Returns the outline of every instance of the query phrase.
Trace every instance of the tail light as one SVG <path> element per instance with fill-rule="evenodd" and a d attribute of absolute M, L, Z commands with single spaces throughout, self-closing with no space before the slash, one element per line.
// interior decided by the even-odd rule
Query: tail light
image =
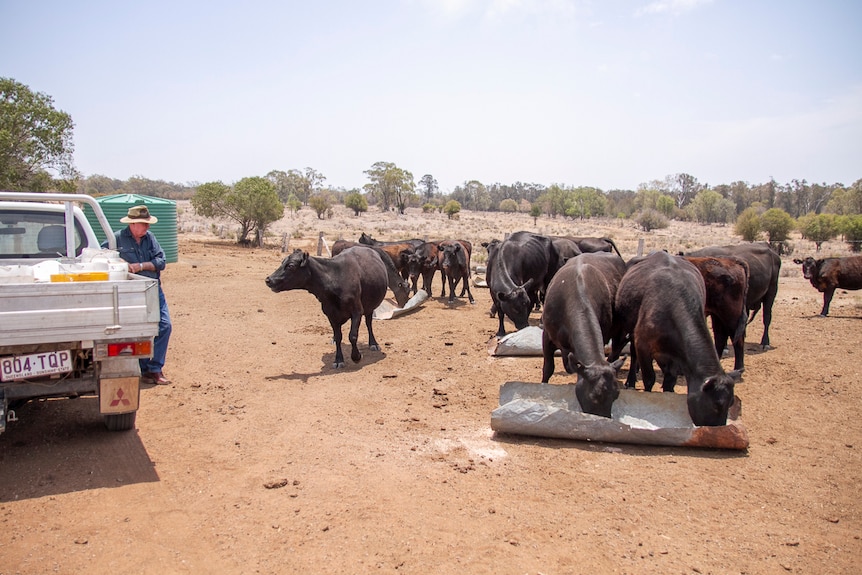
<path fill-rule="evenodd" d="M 95 359 L 100 360 L 108 358 L 125 357 L 148 357 L 152 355 L 152 340 L 146 340 L 144 341 L 130 341 L 103 343 L 96 343 L 94 350 Z"/>

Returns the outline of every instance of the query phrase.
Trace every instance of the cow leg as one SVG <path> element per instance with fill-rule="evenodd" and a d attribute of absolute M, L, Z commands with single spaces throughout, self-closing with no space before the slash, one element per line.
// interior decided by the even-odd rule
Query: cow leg
<path fill-rule="evenodd" d="M 335 346 L 335 358 L 333 366 L 336 369 L 345 367 L 344 357 L 341 346 L 342 340 L 342 335 L 341 324 L 337 324 L 336 322 L 331 320 L 331 324 L 333 331 L 333 339 Z"/>
<path fill-rule="evenodd" d="M 651 392 L 656 380 L 656 375 L 651 358 L 647 358 L 639 360 L 638 365 L 642 373 L 642 378 L 645 391 Z"/>
<path fill-rule="evenodd" d="M 734 370 L 744 371 L 744 348 L 745 340 L 744 335 L 738 338 L 732 342 L 734 353 Z"/>
<path fill-rule="evenodd" d="M 718 325 L 714 317 L 712 320 L 712 328 L 714 345 L 719 359 L 721 359 L 724 353 L 728 340 L 730 336 L 722 326 Z"/>
<path fill-rule="evenodd" d="M 465 293 L 467 293 L 469 289 L 468 281 L 469 277 L 469 276 L 465 274 L 462 278 L 462 287 L 461 292 L 458 297 L 464 297 Z"/>
<path fill-rule="evenodd" d="M 823 307 L 820 313 L 821 316 L 825 317 L 828 315 L 830 304 L 834 294 L 835 288 L 831 288 L 823 292 Z"/>
<path fill-rule="evenodd" d="M 446 292 L 447 274 L 443 271 L 441 270 L 442 289 L 441 296 L 439 297 L 444 297 L 446 296 Z"/>
<path fill-rule="evenodd" d="M 365 315 L 365 321 L 368 333 L 369 343 L 369 349 L 373 351 L 380 351 L 380 347 L 375 337 L 373 332 L 372 325 L 373 311 Z"/>
<path fill-rule="evenodd" d="M 777 293 L 768 293 L 763 301 L 763 322 L 764 330 L 761 342 L 761 347 L 764 349 L 771 349 L 769 338 L 769 329 L 772 319 L 772 309 Z"/>
<path fill-rule="evenodd" d="M 663 392 L 674 392 L 675 384 L 676 386 L 677 376 L 670 373 L 662 369 L 663 382 L 662 380 L 662 388 Z"/>
<path fill-rule="evenodd" d="M 542 334 L 543 363 L 542 378 L 541 383 L 548 383 L 549 379 L 553 374 L 555 369 L 555 353 L 558 348 L 550 339 L 546 330 Z"/>
<path fill-rule="evenodd" d="M 464 284 L 469 301 L 471 304 L 475 304 L 475 301 L 472 295 L 469 285 L 469 277 L 467 274 L 463 279 Z M 464 295 L 464 290 L 462 290 L 461 297 L 465 296 Z"/>
<path fill-rule="evenodd" d="M 656 374 L 654 369 L 652 356 L 648 353 L 649 349 L 641 350 L 636 349 L 636 341 L 632 337 L 631 354 L 632 367 L 630 368 L 629 377 L 632 381 L 630 387 L 634 388 L 634 383 L 636 380 L 637 369 L 640 369 L 645 392 L 651 392 L 656 380 Z M 627 387 L 629 386 L 629 382 L 627 378 Z M 634 378 L 632 376 L 634 371 Z"/>
<path fill-rule="evenodd" d="M 628 374 L 625 383 L 625 387 L 633 390 L 636 386 L 638 367 L 638 360 L 636 348 L 633 336 L 629 338 L 630 344 L 630 365 Z"/>
<path fill-rule="evenodd" d="M 498 313 L 497 313 L 499 325 L 498 328 L 497 337 L 501 338 L 506 335 L 504 324 L 504 318 L 505 314 L 501 311 L 498 310 Z M 496 303 L 495 306 L 496 309 Z"/>
<path fill-rule="evenodd" d="M 453 303 L 455 298 L 455 292 L 457 280 L 453 275 L 449 274 L 448 276 L 449 290 L 449 294 L 448 303 Z M 444 296 L 445 294 L 445 288 L 444 290 Z"/>
<path fill-rule="evenodd" d="M 349 340 L 351 344 L 351 359 L 355 362 L 359 362 L 362 356 L 358 349 L 358 332 L 362 314 L 358 312 L 354 312 L 351 317 L 351 321 L 349 335 Z M 342 366 L 343 364 L 343 358 L 342 360 Z"/>
<path fill-rule="evenodd" d="M 733 347 L 734 357 L 734 370 L 744 370 L 744 349 L 745 337 L 744 332 L 735 339 L 732 339 L 733 335 L 729 333 L 723 326 L 717 326 L 713 321 L 713 333 L 716 350 L 720 360 L 730 338 Z"/>

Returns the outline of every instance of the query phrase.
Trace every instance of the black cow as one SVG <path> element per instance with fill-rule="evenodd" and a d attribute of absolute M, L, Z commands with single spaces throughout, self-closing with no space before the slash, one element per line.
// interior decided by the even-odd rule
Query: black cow
<path fill-rule="evenodd" d="M 617 288 L 626 270 L 626 263 L 617 255 L 601 252 L 583 254 L 567 262 L 553 277 L 548 287 L 542 317 L 543 331 L 542 335 L 543 365 L 542 382 L 547 383 L 554 371 L 555 351 L 560 348 L 566 372 L 579 374 L 575 392 L 583 411 L 610 418 L 613 401 L 619 396 L 619 386 L 615 376 L 623 360 L 609 364 L 605 357 L 604 347 L 613 335 L 613 308 Z"/>
<path fill-rule="evenodd" d="M 410 300 L 410 284 L 402 278 L 388 254 L 382 248 L 345 240 L 337 240 L 333 243 L 330 254 L 334 257 L 346 249 L 352 247 L 359 247 L 375 251 L 387 268 L 388 284 L 399 306 L 402 307 Z"/>
<path fill-rule="evenodd" d="M 583 253 L 580 249 L 576 241 L 568 237 L 556 236 L 550 236 L 555 247 L 558 253 L 559 261 L 560 266 L 564 265 L 568 260 Z"/>
<path fill-rule="evenodd" d="M 605 237 L 583 237 L 563 236 L 575 242 L 582 253 L 611 252 L 615 252 L 618 256 L 622 257 L 616 245 L 612 239 Z"/>
<path fill-rule="evenodd" d="M 720 358 L 729 338 L 734 348 L 734 369 L 744 371 L 744 348 L 747 320 L 747 297 L 749 278 L 748 266 L 745 261 L 735 257 L 704 257 L 684 256 L 686 260 L 695 265 L 703 277 L 706 289 L 705 312 L 711 319 L 713 337 L 717 352 Z"/>
<path fill-rule="evenodd" d="M 352 348 L 351 359 L 358 363 L 362 357 L 357 346 L 359 325 L 364 315 L 369 338 L 369 350 L 380 351 L 372 329 L 373 312 L 383 300 L 387 289 L 387 269 L 376 251 L 354 247 L 345 250 L 333 258 L 322 258 L 310 257 L 307 252 L 298 249 L 284 259 L 280 267 L 264 280 L 273 292 L 301 289 L 311 292 L 321 303 L 322 309 L 331 324 L 336 353 L 333 367 L 342 368 L 345 364 L 341 347 L 342 335 L 341 326 L 350 319 L 349 340 Z"/>
<path fill-rule="evenodd" d="M 503 241 L 496 240 L 482 244 L 488 251 L 488 259 L 486 263 L 486 279 L 493 302 L 492 313 L 498 314 L 499 324 L 497 337 L 505 336 L 504 316 L 508 316 L 519 330 L 529 326 L 528 320 L 531 310 L 539 304 L 538 290 L 545 290 L 553 275 L 559 267 L 559 257 L 550 237 L 519 230 Z"/>
<path fill-rule="evenodd" d="M 813 287 L 823 294 L 823 306 L 819 315 L 824 317 L 828 315 L 830 303 L 837 288 L 852 290 L 862 289 L 862 256 L 850 256 L 819 259 L 808 257 L 803 260 L 793 259 L 794 263 L 801 264 L 804 277 L 809 280 Z"/>
<path fill-rule="evenodd" d="M 761 348 L 766 349 L 770 348 L 769 329 L 772 318 L 772 308 L 777 295 L 781 262 L 779 255 L 764 242 L 758 242 L 723 246 L 709 247 L 685 253 L 686 256 L 735 256 L 745 261 L 749 268 L 749 285 L 747 297 L 747 308 L 750 313 L 748 323 L 754 319 L 758 310 L 763 306 L 763 334 L 761 340 Z"/>
<path fill-rule="evenodd" d="M 470 270 L 470 253 L 465 245 L 460 241 L 451 240 L 438 243 L 438 252 L 440 259 L 440 268 L 444 278 L 448 278 L 449 288 L 449 303 L 454 303 L 455 289 L 459 281 L 462 281 L 462 290 L 459 297 L 463 297 L 466 293 L 471 304 L 475 303 L 469 286 Z M 442 295 L 445 296 L 445 281 Z"/>
<path fill-rule="evenodd" d="M 724 425 L 734 396 L 734 382 L 739 379 L 739 371 L 725 373 L 708 330 L 705 315 L 705 285 L 702 275 L 692 263 L 662 251 L 650 254 L 629 267 L 618 288 L 615 301 L 615 313 L 620 329 L 631 336 L 631 366 L 626 386 L 634 387 L 634 377 L 638 366 L 643 374 L 644 389 L 651 391 L 657 377 L 651 361 L 656 360 L 663 374 L 662 390 L 672 392 L 677 376 L 685 377 L 688 389 L 687 400 L 689 414 L 695 425 Z M 618 358 L 622 341 L 615 339 L 610 359 Z"/>
<path fill-rule="evenodd" d="M 418 289 L 418 278 L 421 276 L 423 280 L 422 287 L 430 297 L 432 288 L 433 278 L 439 269 L 438 242 L 425 242 L 419 246 L 407 257 L 408 277 L 411 283 L 411 287 L 412 293 L 416 293 Z"/>

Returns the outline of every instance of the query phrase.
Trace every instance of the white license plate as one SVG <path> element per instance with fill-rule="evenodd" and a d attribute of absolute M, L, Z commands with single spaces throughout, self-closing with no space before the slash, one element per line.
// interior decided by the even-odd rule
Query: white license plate
<path fill-rule="evenodd" d="M 9 381 L 39 376 L 49 374 L 69 372 L 73 370 L 72 351 L 62 350 L 25 355 L 0 358 L 0 380 Z"/>

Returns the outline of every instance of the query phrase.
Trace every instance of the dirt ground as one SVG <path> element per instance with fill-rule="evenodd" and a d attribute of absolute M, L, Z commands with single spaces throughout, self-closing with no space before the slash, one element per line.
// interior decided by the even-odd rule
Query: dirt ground
<path fill-rule="evenodd" d="M 166 372 L 175 385 L 144 388 L 135 431 L 106 432 L 92 397 L 25 405 L 0 439 L 0 574 L 69 573 L 363 573 L 456 574 L 675 573 L 688 574 L 859 573 L 862 554 L 862 438 L 859 349 L 862 342 L 862 292 L 837 292 L 829 318 L 816 317 L 823 300 L 786 256 L 770 335 L 775 349 L 760 351 L 761 316 L 748 327 L 745 381 L 736 387 L 751 445 L 746 452 L 593 443 L 493 434 L 489 422 L 503 382 L 541 380 L 541 357 L 491 358 L 485 346 L 496 330 L 487 289 L 474 288 L 475 306 L 460 298 L 453 306 L 440 297 L 438 276 L 432 298 L 411 314 L 374 324 L 382 352 L 368 351 L 365 328 L 360 329 L 361 362 L 335 371 L 330 329 L 317 301 L 308 292 L 271 293 L 262 280 L 281 263 L 280 238 L 290 238 L 290 248 L 316 249 L 318 227 L 328 237 L 356 237 L 362 229 L 383 240 L 443 234 L 472 240 L 481 261 L 480 239 L 502 238 L 501 228 L 611 234 L 627 258 L 635 255 L 637 231 L 612 224 L 597 230 L 529 218 L 482 227 L 479 214 L 430 228 L 386 214 L 321 222 L 309 217 L 284 218 L 264 249 L 245 249 L 211 235 L 217 226 L 192 222 L 185 213 L 179 238 L 180 257 L 163 275 L 174 324 Z M 647 235 L 646 250 L 655 245 L 684 249 L 730 241 L 730 230 L 671 229 Z M 551 384 L 571 383 L 559 364 Z M 798 241 L 795 256 L 810 254 L 814 248 Z"/>

